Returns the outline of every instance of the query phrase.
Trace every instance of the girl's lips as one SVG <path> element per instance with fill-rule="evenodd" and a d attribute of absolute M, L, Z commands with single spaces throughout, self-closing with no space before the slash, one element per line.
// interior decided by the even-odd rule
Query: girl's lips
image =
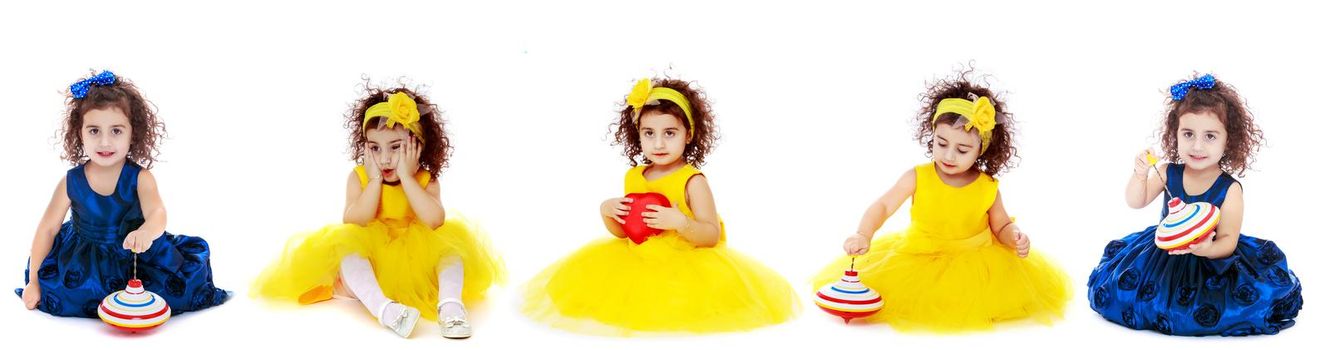
<path fill-rule="evenodd" d="M 112 151 L 111 152 L 105 151 L 98 151 L 100 152 L 95 152 L 98 156 L 103 157 L 110 157 L 114 155 L 116 153 Z"/>

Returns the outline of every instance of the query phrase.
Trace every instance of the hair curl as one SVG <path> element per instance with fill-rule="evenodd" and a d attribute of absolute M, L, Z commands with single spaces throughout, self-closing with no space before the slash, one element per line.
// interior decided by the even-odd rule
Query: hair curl
<path fill-rule="evenodd" d="M 988 97 L 992 102 L 996 111 L 996 124 L 992 132 L 992 137 L 987 148 L 976 160 L 975 167 L 982 172 L 991 176 L 995 176 L 1015 166 L 1016 161 L 1019 157 L 1014 143 L 1015 125 L 1011 114 L 1007 111 L 1003 96 L 996 94 L 987 87 L 971 81 L 969 77 L 974 69 L 968 69 L 949 79 L 939 79 L 930 83 L 926 91 L 919 96 L 923 104 L 915 118 L 917 129 L 915 133 L 915 139 L 927 148 L 926 155 L 932 157 L 931 143 L 935 135 L 935 128 L 937 124 L 951 125 L 965 118 L 955 113 L 945 113 L 938 117 L 935 124 L 933 118 L 937 105 L 944 99 L 951 98 L 974 99 L 970 96 Z"/>
<path fill-rule="evenodd" d="M 1255 154 L 1264 142 L 1263 133 L 1255 123 L 1245 101 L 1232 86 L 1217 79 L 1212 89 L 1191 88 L 1181 101 L 1173 101 L 1170 95 L 1167 101 L 1167 111 L 1163 117 L 1163 128 L 1158 131 L 1166 159 L 1176 163 L 1181 161 L 1177 146 L 1177 133 L 1180 117 L 1185 114 L 1210 112 L 1216 115 L 1224 126 L 1227 137 L 1224 153 L 1219 162 L 1221 169 L 1235 176 L 1242 176 L 1245 171 L 1251 168 Z"/>
<path fill-rule="evenodd" d="M 650 112 L 657 112 L 674 116 L 682 124 L 690 128 L 692 133 L 681 158 L 687 163 L 699 168 L 705 161 L 705 157 L 711 152 L 719 138 L 710 104 L 704 92 L 692 82 L 669 78 L 653 79 L 653 86 L 669 88 L 680 92 L 688 101 L 692 108 L 692 121 L 688 120 L 681 106 L 666 100 L 661 100 L 656 104 L 644 106 L 638 115 L 644 115 Z M 623 145 L 623 155 L 627 157 L 630 165 L 651 164 L 643 155 L 640 141 L 639 126 L 633 119 L 633 108 L 623 101 L 618 120 L 610 126 L 614 136 L 614 145 Z"/>
<path fill-rule="evenodd" d="M 82 163 L 87 157 L 81 138 L 85 114 L 91 111 L 114 108 L 124 113 L 130 122 L 131 140 L 127 159 L 145 168 L 151 168 L 159 153 L 158 146 L 166 134 L 165 126 L 157 117 L 154 105 L 147 101 L 133 82 L 123 77 L 117 76 L 114 83 L 107 85 L 91 85 L 86 96 L 78 100 L 71 95 L 67 95 L 65 119 L 60 133 L 64 150 L 62 158 L 75 165 Z M 94 76 L 90 73 L 85 79 Z"/>
<path fill-rule="evenodd" d="M 442 114 L 437 105 L 431 103 L 429 99 L 402 84 L 389 88 L 374 87 L 367 78 L 364 84 L 364 96 L 355 102 L 345 117 L 345 126 L 349 132 L 348 147 L 352 161 L 360 162 L 363 158 L 367 140 L 364 119 L 365 112 L 373 105 L 387 101 L 390 95 L 401 92 L 411 96 L 420 111 L 420 121 L 422 135 L 418 136 L 423 145 L 420 151 L 420 167 L 428 171 L 433 178 L 437 178 L 446 166 L 453 148 L 449 138 L 445 132 Z M 369 121 L 368 127 L 382 128 L 386 126 L 384 118 L 376 117 Z"/>

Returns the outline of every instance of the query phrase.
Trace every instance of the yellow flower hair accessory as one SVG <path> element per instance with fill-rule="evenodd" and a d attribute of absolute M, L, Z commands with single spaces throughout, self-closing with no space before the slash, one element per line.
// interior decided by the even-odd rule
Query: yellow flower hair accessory
<path fill-rule="evenodd" d="M 938 103 L 932 120 L 934 124 L 943 113 L 953 113 L 966 118 L 967 122 L 964 126 L 966 131 L 977 129 L 981 139 L 981 155 L 987 150 L 992 138 L 992 132 L 996 125 L 996 110 L 990 99 L 985 96 L 974 101 L 960 98 L 950 98 L 944 99 Z"/>
<path fill-rule="evenodd" d="M 415 100 L 405 93 L 401 92 L 397 92 L 389 96 L 388 101 L 375 104 L 366 110 L 363 123 L 361 128 L 368 128 L 370 120 L 377 117 L 384 117 L 386 126 L 390 128 L 401 125 L 409 131 L 418 137 L 423 137 L 422 128 L 419 122 L 420 114 Z"/>
<path fill-rule="evenodd" d="M 689 135 L 690 139 L 695 136 L 694 128 L 695 122 L 691 115 L 691 105 L 686 97 L 681 93 L 673 89 L 665 87 L 653 87 L 651 80 L 645 78 L 638 81 L 626 99 L 626 104 L 633 108 L 632 120 L 634 124 L 638 123 L 640 113 L 644 106 L 657 104 L 659 100 L 664 100 L 672 102 L 679 106 L 683 110 L 688 121 Z"/>

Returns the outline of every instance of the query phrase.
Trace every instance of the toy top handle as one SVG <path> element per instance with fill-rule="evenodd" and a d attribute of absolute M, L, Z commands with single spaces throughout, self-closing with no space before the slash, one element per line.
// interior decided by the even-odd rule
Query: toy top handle
<path fill-rule="evenodd" d="M 1153 169 L 1162 181 L 1164 178 L 1161 172 L 1160 173 L 1155 165 L 1158 163 L 1159 159 L 1152 152 L 1147 150 L 1146 155 L 1149 163 L 1149 167 Z M 1163 189 L 1167 197 L 1166 200 L 1174 198 L 1168 190 L 1166 183 L 1163 188 Z"/>

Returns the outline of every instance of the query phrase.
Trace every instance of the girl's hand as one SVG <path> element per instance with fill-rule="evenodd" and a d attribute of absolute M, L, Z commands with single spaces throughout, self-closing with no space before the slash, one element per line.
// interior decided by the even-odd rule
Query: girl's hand
<path fill-rule="evenodd" d="M 1027 258 L 1029 253 L 1030 247 L 1030 242 L 1028 236 L 1026 235 L 1017 228 L 1014 228 L 1013 231 L 1014 239 L 1013 243 L 1013 247 L 1016 251 L 1017 255 L 1022 258 Z"/>
<path fill-rule="evenodd" d="M 615 197 L 605 200 L 600 207 L 600 211 L 603 216 L 611 218 L 620 224 L 624 224 L 627 222 L 621 217 L 628 215 L 630 208 L 628 204 L 634 201 L 630 198 L 622 197 Z"/>
<path fill-rule="evenodd" d="M 1169 255 L 1177 255 L 1194 254 L 1197 252 L 1207 251 L 1209 247 L 1213 244 L 1214 238 L 1215 236 L 1212 234 L 1209 239 L 1205 239 L 1199 242 L 1192 244 L 1185 249 L 1178 250 L 1174 251 L 1169 251 Z"/>
<path fill-rule="evenodd" d="M 399 148 L 396 156 L 398 164 L 396 168 L 401 179 L 413 179 L 420 166 L 420 146 L 414 134 L 410 134 L 407 141 L 404 143 L 403 147 Z"/>
<path fill-rule="evenodd" d="M 40 285 L 37 280 L 31 280 L 25 287 L 22 293 L 22 299 L 26 308 L 29 310 L 35 309 L 41 300 L 41 292 Z"/>
<path fill-rule="evenodd" d="M 130 250 L 136 253 L 142 253 L 149 249 L 156 237 L 155 237 L 149 232 L 139 230 L 135 230 L 128 234 L 122 245 L 124 249 Z"/>
<path fill-rule="evenodd" d="M 371 149 L 369 144 L 365 142 L 361 162 L 366 170 L 366 175 L 371 181 L 376 180 L 382 180 L 382 172 L 379 166 L 378 160 Z"/>
<path fill-rule="evenodd" d="M 642 213 L 644 223 L 651 228 L 663 230 L 676 230 L 684 228 L 689 225 L 689 218 L 678 209 L 673 207 L 667 207 L 656 205 L 646 205 L 647 210 Z"/>
<path fill-rule="evenodd" d="M 847 238 L 843 244 L 843 248 L 848 256 L 849 255 L 855 256 L 866 254 L 870 248 L 870 241 L 868 237 L 859 233 L 855 233 Z"/>
<path fill-rule="evenodd" d="M 1152 160 L 1157 160 L 1150 149 L 1145 149 L 1135 158 L 1135 164 L 1134 173 L 1138 178 L 1143 180 L 1148 178 L 1148 174 L 1149 170 L 1152 166 Z"/>

